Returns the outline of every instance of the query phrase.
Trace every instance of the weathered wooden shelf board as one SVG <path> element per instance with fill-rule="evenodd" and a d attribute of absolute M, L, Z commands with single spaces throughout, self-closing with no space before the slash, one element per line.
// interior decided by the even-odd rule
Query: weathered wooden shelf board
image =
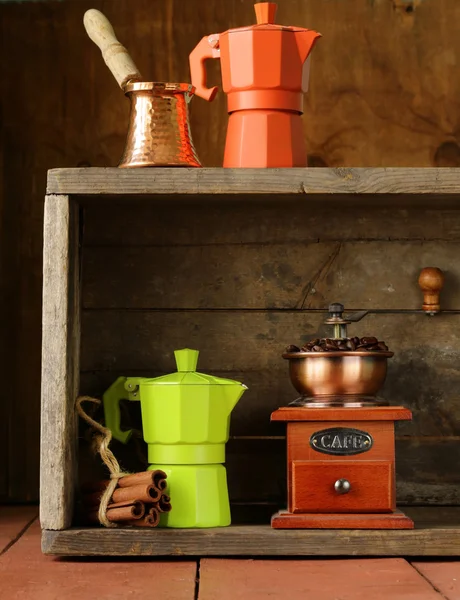
<path fill-rule="evenodd" d="M 413 508 L 405 510 L 415 521 L 416 529 L 412 530 L 274 530 L 268 525 L 237 525 L 226 528 L 206 529 L 156 529 L 150 530 L 127 528 L 122 529 L 74 528 L 62 531 L 44 530 L 42 536 L 42 548 L 45 553 L 63 556 L 129 556 L 328 556 L 454 556 L 460 554 L 460 508 Z"/>
<path fill-rule="evenodd" d="M 443 196 L 452 196 L 453 206 L 460 205 L 460 169 L 454 168 L 306 168 L 284 169 L 226 169 L 220 168 L 186 169 L 160 168 L 154 169 L 85 168 L 51 169 L 48 175 L 47 194 L 67 194 L 97 197 L 104 195 L 125 196 L 133 195 L 186 196 L 207 195 L 216 201 L 216 196 L 229 196 L 245 203 L 249 196 L 281 195 L 306 198 L 313 201 L 319 197 L 326 202 L 330 195 L 346 196 L 343 202 L 350 202 L 350 196 L 368 195 L 367 204 L 381 204 L 375 195 L 395 197 L 392 201 L 401 202 L 401 196 L 415 196 L 415 202 L 423 202 L 423 197 L 428 197 L 435 203 L 444 202 Z"/>

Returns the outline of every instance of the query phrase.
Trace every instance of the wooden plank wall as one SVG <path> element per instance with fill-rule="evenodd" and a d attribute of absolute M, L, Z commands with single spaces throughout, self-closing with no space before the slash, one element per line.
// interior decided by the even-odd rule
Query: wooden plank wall
<path fill-rule="evenodd" d="M 398 500 L 405 504 L 459 504 L 460 416 L 459 405 L 460 373 L 459 314 L 447 314 L 431 317 L 410 312 L 421 308 L 422 298 L 417 282 L 420 270 L 427 265 L 440 266 L 446 273 L 446 289 L 441 301 L 444 309 L 460 310 L 459 281 L 460 211 L 368 208 L 313 208 L 300 200 L 236 205 L 230 199 L 221 205 L 166 205 L 143 209 L 116 208 L 108 221 L 104 210 L 86 209 L 83 261 L 82 390 L 99 395 L 120 375 L 155 375 L 175 371 L 173 349 L 188 347 L 200 349 L 199 370 L 244 382 L 249 388 L 233 412 L 228 458 L 230 488 L 233 502 L 281 502 L 284 496 L 284 428 L 269 423 L 271 411 L 297 398 L 281 355 L 286 345 L 327 335 L 323 311 L 331 301 L 343 301 L 349 310 L 367 309 L 380 311 L 351 326 L 350 334 L 378 336 L 395 352 L 382 395 L 395 404 L 401 403 L 413 410 L 414 422 L 402 422 L 397 429 Z M 384 313 L 389 309 L 400 313 Z"/>
<path fill-rule="evenodd" d="M 84 10 L 93 6 L 105 11 L 147 78 L 171 81 L 188 79 L 188 53 L 203 35 L 254 22 L 251 0 L 155 0 L 70 0 L 0 4 L 2 113 L 0 135 L 2 185 L 0 266 L 2 326 L 1 361 L 2 391 L 0 397 L 0 498 L 36 500 L 38 485 L 42 220 L 46 170 L 52 167 L 86 165 L 116 165 L 122 151 L 129 107 L 107 70 L 96 47 L 86 37 L 81 23 Z M 279 9 L 279 22 L 316 28 L 324 37 L 314 50 L 310 91 L 305 104 L 305 129 L 311 166 L 402 166 L 459 165 L 460 79 L 458 75 L 460 44 L 457 27 L 460 16 L 458 0 L 328 0 L 283 0 Z M 192 103 L 193 136 L 204 166 L 221 165 L 226 120 L 225 99 L 221 93 L 211 106 L 197 98 Z M 438 247 L 444 247 L 443 230 L 435 237 L 436 220 L 423 225 Z M 211 81 L 218 81 L 218 64 L 209 66 Z M 318 246 L 318 261 L 330 251 L 324 244 Z M 356 233 L 356 251 L 367 248 Z M 281 291 L 271 300 L 283 302 Z M 340 252 L 339 260 L 346 260 L 346 253 Z"/>

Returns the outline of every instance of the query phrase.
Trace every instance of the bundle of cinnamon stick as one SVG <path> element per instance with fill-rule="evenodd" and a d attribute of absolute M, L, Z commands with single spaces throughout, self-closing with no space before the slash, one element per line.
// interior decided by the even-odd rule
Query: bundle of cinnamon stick
<path fill-rule="evenodd" d="M 109 502 L 106 514 L 108 521 L 122 525 L 129 525 L 139 527 L 156 527 L 160 520 L 160 513 L 171 511 L 170 497 L 164 493 L 166 486 L 166 473 L 160 470 L 154 470 L 127 475 L 120 478 Z M 99 523 L 98 511 L 101 497 L 109 483 L 108 479 L 82 485 L 81 490 L 82 509 L 81 514 L 83 520 L 88 523 Z"/>

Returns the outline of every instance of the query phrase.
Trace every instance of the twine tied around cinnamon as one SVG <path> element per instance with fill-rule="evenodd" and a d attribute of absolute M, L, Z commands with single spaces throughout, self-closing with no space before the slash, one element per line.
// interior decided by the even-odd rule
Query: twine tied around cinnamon
<path fill-rule="evenodd" d="M 98 513 L 99 522 L 106 527 L 115 527 L 118 525 L 109 521 L 107 517 L 107 511 L 108 505 L 120 479 L 125 476 L 130 475 L 130 473 L 121 471 L 120 465 L 109 447 L 112 437 L 112 432 L 89 416 L 82 407 L 82 402 L 90 402 L 99 406 L 101 402 L 100 400 L 89 396 L 79 396 L 76 402 L 76 408 L 78 415 L 90 425 L 97 432 L 93 438 L 97 452 L 100 454 L 102 460 L 110 472 L 110 482 L 101 497 Z"/>

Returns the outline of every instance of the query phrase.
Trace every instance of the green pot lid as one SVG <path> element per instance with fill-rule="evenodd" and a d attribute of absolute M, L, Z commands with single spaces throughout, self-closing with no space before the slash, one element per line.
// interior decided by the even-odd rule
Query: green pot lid
<path fill-rule="evenodd" d="M 177 369 L 177 372 L 155 378 L 142 380 L 142 384 L 153 385 L 237 385 L 242 385 L 241 382 L 233 380 L 221 378 L 215 376 L 203 374 L 196 371 L 199 353 L 200 351 L 186 348 L 174 351 Z"/>

